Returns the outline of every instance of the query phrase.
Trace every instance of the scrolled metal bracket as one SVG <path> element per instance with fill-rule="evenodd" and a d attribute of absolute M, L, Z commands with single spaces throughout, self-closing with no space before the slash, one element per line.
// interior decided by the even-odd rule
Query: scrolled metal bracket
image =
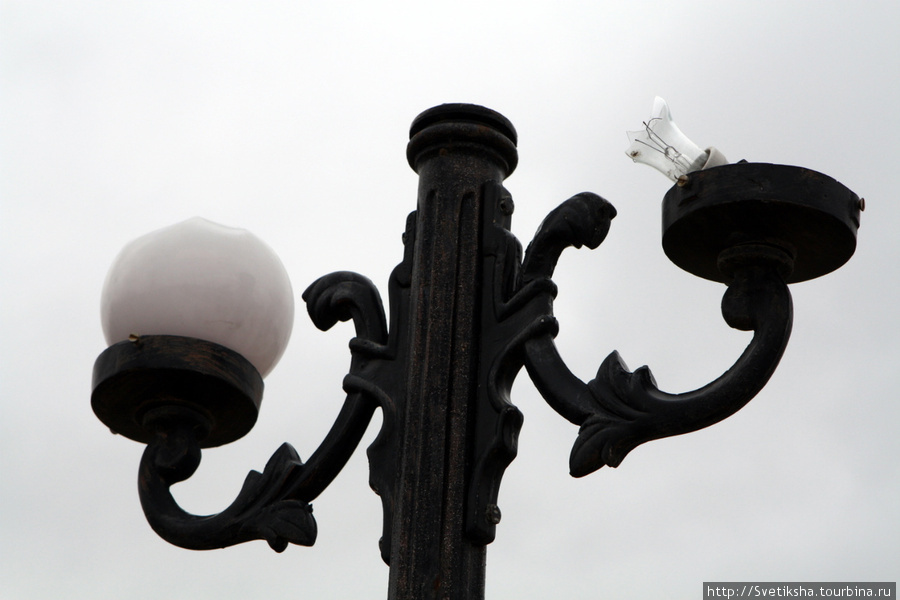
<path fill-rule="evenodd" d="M 215 515 L 202 517 L 187 513 L 179 507 L 169 491 L 169 487 L 193 475 L 200 461 L 200 450 L 197 434 L 198 426 L 191 426 L 191 418 L 182 414 L 170 420 L 167 425 L 157 424 L 159 432 L 156 439 L 147 446 L 142 459 L 139 473 L 139 489 L 142 506 L 150 525 L 163 539 L 177 546 L 196 550 L 217 549 L 256 539 L 265 539 L 276 552 L 282 552 L 289 543 L 310 546 L 315 542 L 317 530 L 310 503 L 290 498 L 284 486 L 304 466 L 294 449 L 288 444 L 282 445 L 269 461 L 262 473 L 254 471 L 249 473 L 236 500 L 227 509 Z"/>
<path fill-rule="evenodd" d="M 760 248 L 758 253 L 751 249 L 742 249 L 742 257 L 748 262 L 738 267 L 723 299 L 722 311 L 727 323 L 735 328 L 754 331 L 754 336 L 747 348 L 732 368 L 715 381 L 695 391 L 681 394 L 671 394 L 660 391 L 649 368 L 643 367 L 631 373 L 615 350 L 604 360 L 593 380 L 585 384 L 570 372 L 560 357 L 550 334 L 526 344 L 526 366 L 530 376 L 550 406 L 567 419 L 581 427 L 570 457 L 570 473 L 577 477 L 586 475 L 605 465 L 617 467 L 627 454 L 640 444 L 656 439 L 690 432 L 713 424 L 735 413 L 760 391 L 776 368 L 788 341 L 792 322 L 791 296 L 778 272 L 787 256 L 770 256 L 767 248 Z"/>

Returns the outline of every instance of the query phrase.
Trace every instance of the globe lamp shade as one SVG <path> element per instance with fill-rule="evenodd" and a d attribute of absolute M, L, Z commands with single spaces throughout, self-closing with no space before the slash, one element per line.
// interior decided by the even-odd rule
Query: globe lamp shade
<path fill-rule="evenodd" d="M 194 218 L 150 233 L 131 242 L 122 249 L 109 271 L 103 289 L 101 303 L 101 321 L 106 341 L 110 345 L 142 335 L 170 335 L 198 338 L 224 346 L 242 355 L 265 377 L 274 367 L 284 353 L 291 334 L 294 316 L 294 302 L 291 284 L 284 266 L 271 248 L 249 231 L 220 225 L 199 217 Z"/>

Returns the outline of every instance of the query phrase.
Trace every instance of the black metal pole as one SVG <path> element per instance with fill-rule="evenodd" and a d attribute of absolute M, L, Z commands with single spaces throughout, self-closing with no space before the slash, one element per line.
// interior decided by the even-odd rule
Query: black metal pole
<path fill-rule="evenodd" d="M 397 502 L 393 525 L 389 599 L 422 600 L 427 598 L 474 599 L 484 598 L 486 545 L 466 539 L 464 517 L 473 441 L 479 347 L 479 310 L 482 292 L 480 274 L 485 193 L 488 182 L 500 183 L 516 167 L 515 130 L 503 116 L 478 106 L 444 105 L 423 113 L 412 125 L 408 156 L 411 166 L 420 176 L 410 309 L 410 357 Z"/>

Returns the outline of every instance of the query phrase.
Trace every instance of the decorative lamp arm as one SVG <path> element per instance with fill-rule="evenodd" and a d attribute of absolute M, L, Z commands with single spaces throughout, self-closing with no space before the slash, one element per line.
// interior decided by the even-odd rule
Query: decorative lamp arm
<path fill-rule="evenodd" d="M 560 358 L 550 334 L 526 343 L 526 368 L 542 395 L 557 412 L 581 428 L 570 458 L 570 470 L 573 476 L 587 475 L 605 465 L 616 467 L 632 449 L 647 441 L 694 431 L 721 421 L 739 410 L 761 390 L 775 370 L 788 341 L 792 323 L 792 307 L 790 293 L 779 272 L 783 272 L 787 257 L 768 247 L 744 248 L 731 259 L 735 277 L 723 297 L 722 310 L 726 322 L 734 328 L 754 331 L 754 337 L 734 366 L 716 380 L 697 390 L 681 394 L 669 394 L 659 390 L 649 369 L 644 367 L 630 373 L 616 351 L 611 353 L 600 367 L 594 380 L 585 384 L 572 374 Z"/>
<path fill-rule="evenodd" d="M 223 512 L 210 516 L 194 516 L 180 508 L 169 491 L 170 486 L 191 476 L 200 463 L 200 450 L 196 430 L 187 420 L 178 419 L 160 431 L 156 439 L 147 446 L 141 461 L 139 476 L 139 491 L 142 506 L 149 524 L 163 539 L 177 546 L 197 550 L 221 548 L 256 539 L 265 539 L 274 550 L 281 552 L 291 543 L 310 546 L 315 542 L 317 530 L 311 506 L 305 502 L 286 497 L 283 490 L 285 481 L 304 466 L 294 450 L 289 444 L 282 445 L 269 461 L 263 473 L 250 471 L 236 500 Z"/>
<path fill-rule="evenodd" d="M 168 490 L 171 486 L 190 477 L 195 471 L 201 459 L 200 442 L 204 427 L 187 414 L 167 415 L 156 424 L 157 436 L 147 447 L 142 458 L 139 475 L 139 493 L 145 515 L 152 528 L 165 540 L 177 546 L 197 550 L 215 549 L 264 538 L 275 551 L 282 552 L 289 543 L 311 546 L 315 542 L 317 529 L 310 502 L 325 489 L 343 468 L 368 426 L 377 404 L 363 393 L 351 393 L 347 398 L 335 423 L 319 447 L 305 465 L 291 445 L 285 443 L 273 454 L 262 473 L 250 471 L 236 500 L 223 512 L 210 516 L 195 516 L 181 509 Z"/>
<path fill-rule="evenodd" d="M 324 330 L 341 320 L 354 319 L 358 336 L 352 341 L 353 359 L 344 387 L 348 395 L 333 427 L 305 465 L 292 446 L 284 443 L 269 461 L 262 473 L 251 471 L 235 501 L 223 512 L 209 516 L 192 515 L 179 507 L 168 488 L 191 477 L 200 463 L 201 448 L 227 444 L 248 432 L 255 421 L 262 395 L 262 381 L 257 371 L 242 356 L 226 348 L 201 340 L 171 336 L 146 336 L 111 347 L 99 358 L 95 367 L 94 406 L 113 429 L 148 445 L 140 462 L 139 493 L 147 520 L 160 536 L 174 545 L 197 550 L 220 548 L 256 539 L 265 539 L 275 551 L 283 551 L 289 543 L 312 546 L 318 533 L 309 502 L 319 495 L 339 473 L 359 443 L 377 407 L 389 402 L 384 393 L 367 379 L 365 369 L 382 351 L 387 335 L 384 315 L 376 288 L 368 279 L 354 273 L 340 272 L 319 279 L 304 294 L 313 321 Z"/>

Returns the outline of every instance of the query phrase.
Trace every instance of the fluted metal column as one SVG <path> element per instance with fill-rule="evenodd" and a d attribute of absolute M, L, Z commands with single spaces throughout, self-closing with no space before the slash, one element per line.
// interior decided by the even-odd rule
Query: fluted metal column
<path fill-rule="evenodd" d="M 468 539 L 465 532 L 465 504 L 471 467 L 479 346 L 479 311 L 482 291 L 480 273 L 485 196 L 489 182 L 499 183 L 514 170 L 517 161 L 515 129 L 504 117 L 490 110 L 469 105 L 443 105 L 423 113 L 413 122 L 408 150 L 409 163 L 420 176 L 409 318 L 410 356 L 397 501 L 393 524 L 389 599 L 422 600 L 428 598 L 478 599 L 484 597 L 485 544 Z"/>

